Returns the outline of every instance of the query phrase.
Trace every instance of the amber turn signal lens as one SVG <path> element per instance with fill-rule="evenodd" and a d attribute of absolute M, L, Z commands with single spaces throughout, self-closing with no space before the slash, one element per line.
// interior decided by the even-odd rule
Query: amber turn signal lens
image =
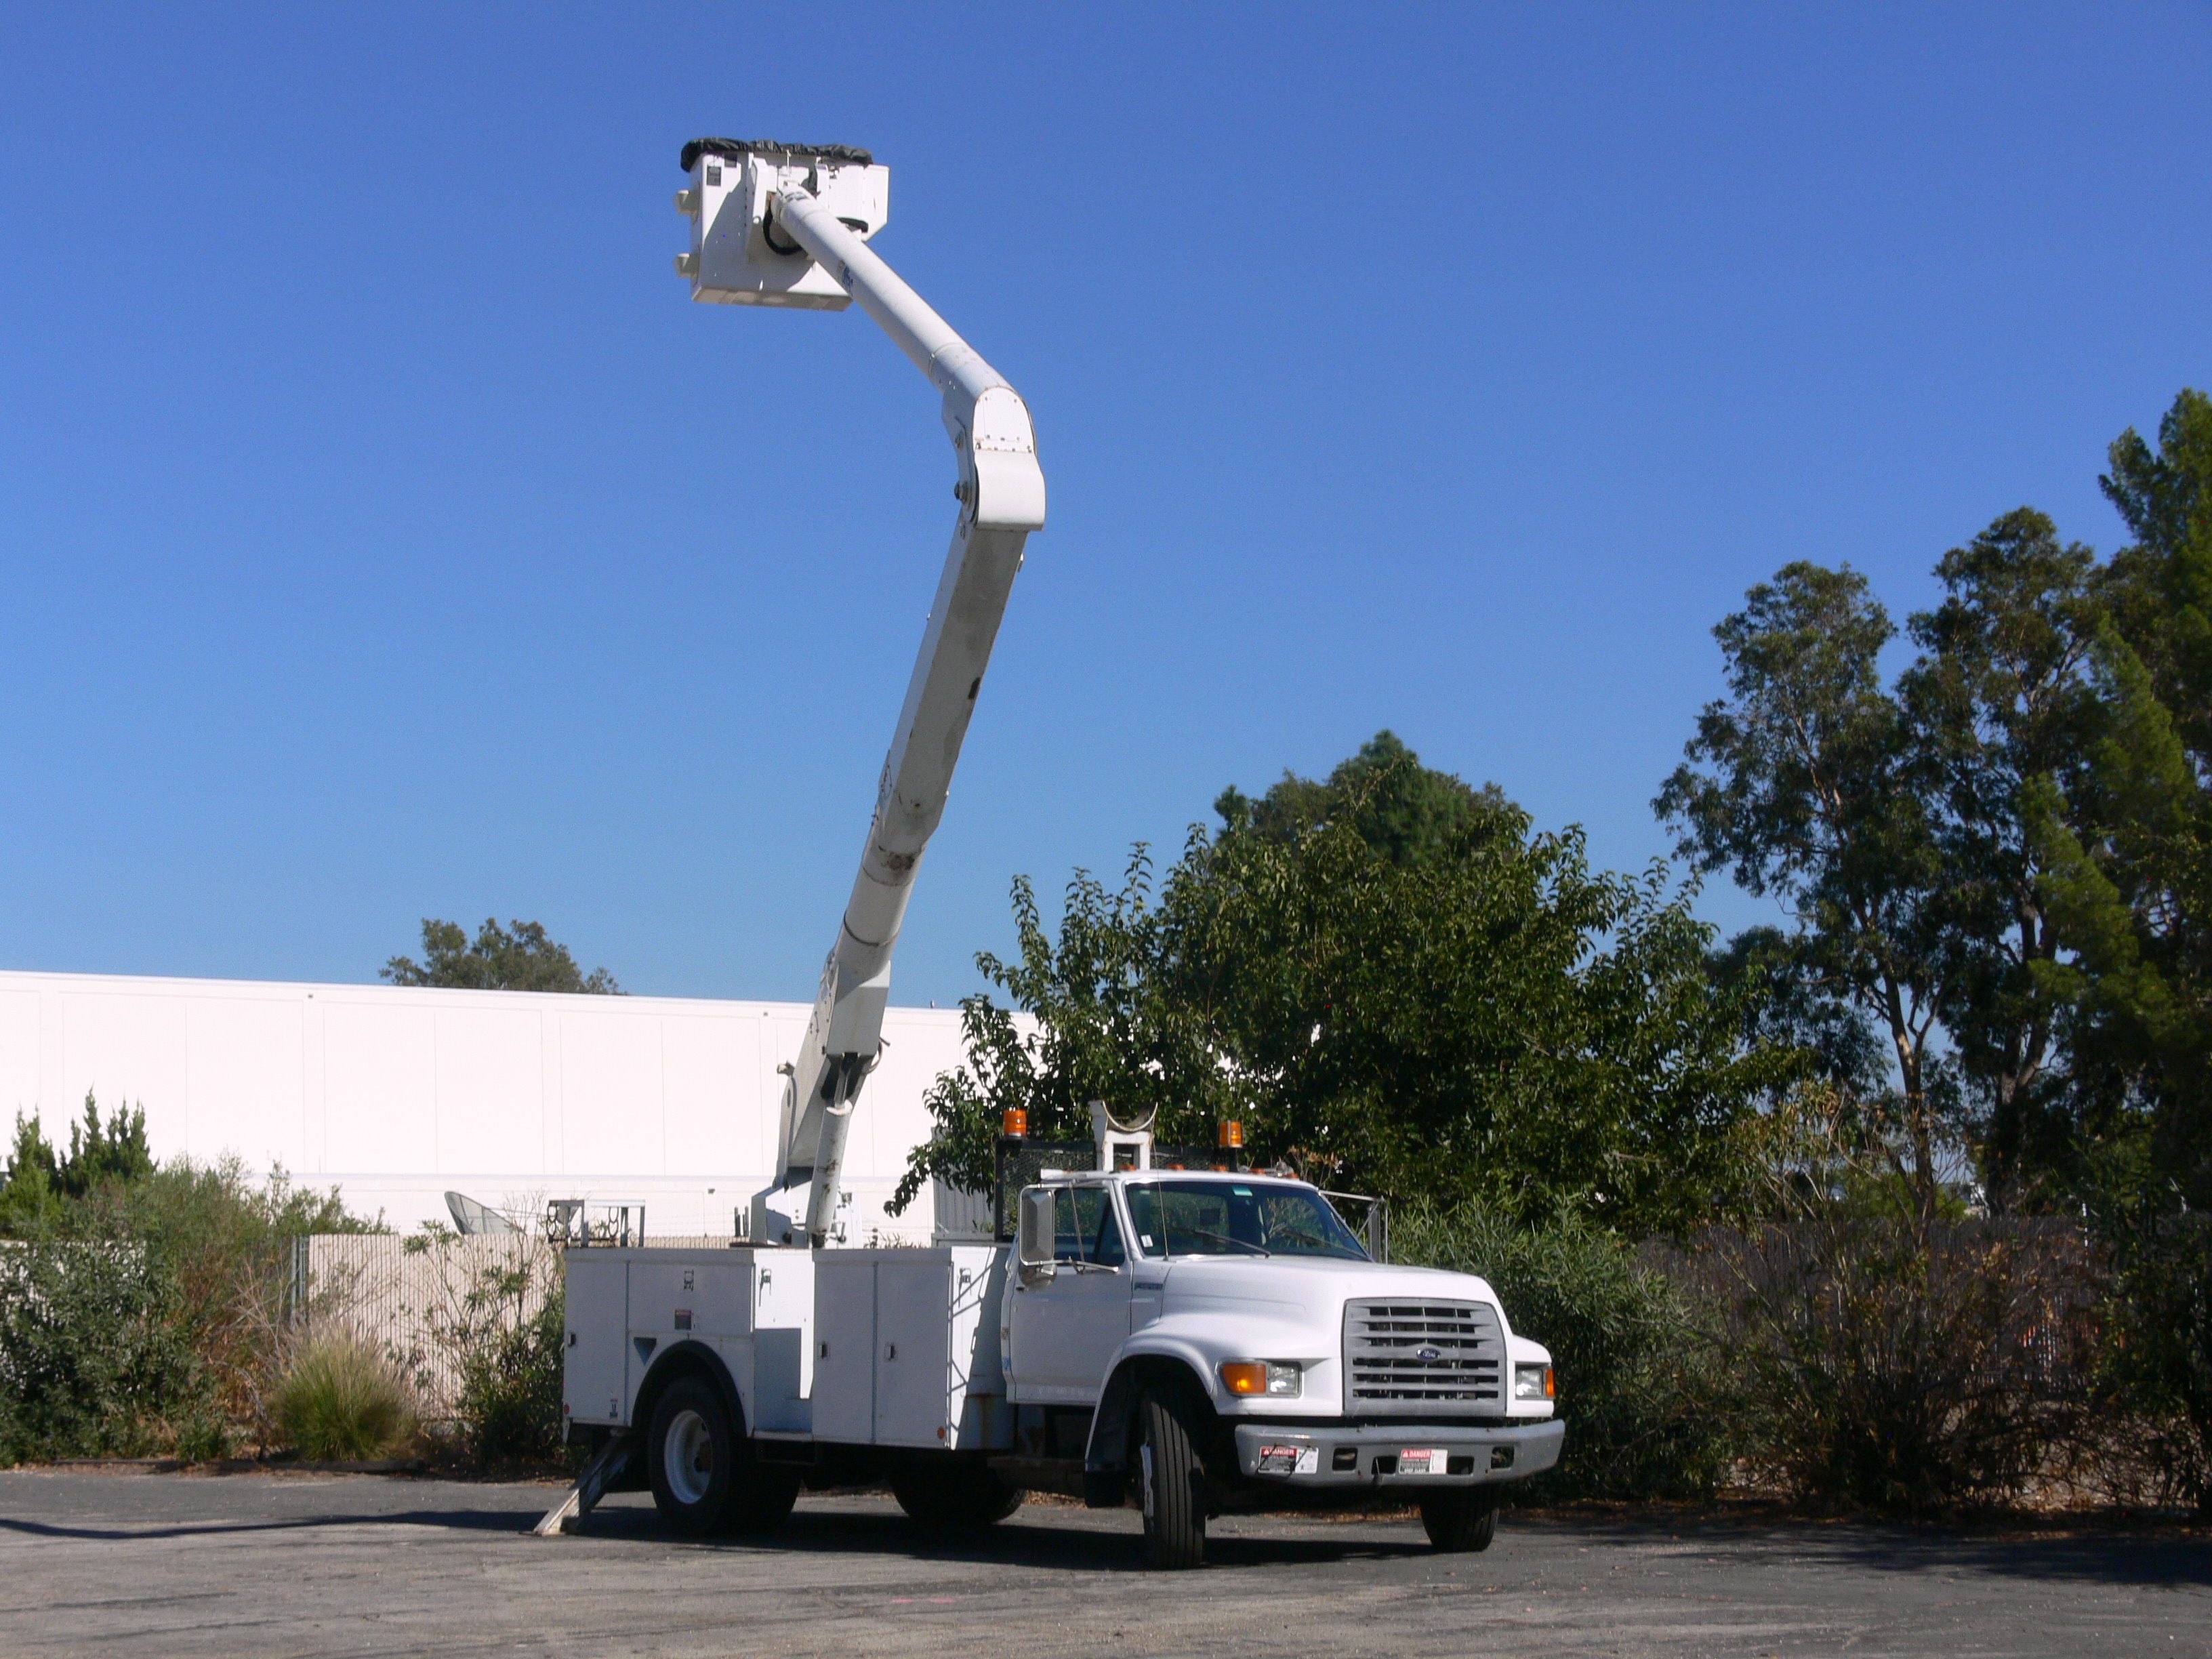
<path fill-rule="evenodd" d="M 1231 1394 L 1237 1395 L 1255 1395 L 1267 1394 L 1267 1366 L 1263 1362 L 1224 1362 L 1218 1368 L 1223 1384 Z"/>

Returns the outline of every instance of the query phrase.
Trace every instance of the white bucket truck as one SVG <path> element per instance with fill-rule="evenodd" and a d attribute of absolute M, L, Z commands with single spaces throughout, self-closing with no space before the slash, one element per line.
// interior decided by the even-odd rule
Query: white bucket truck
<path fill-rule="evenodd" d="M 1015 1238 L 890 1249 L 847 1247 L 837 1178 L 851 1113 L 879 1049 L 890 961 L 921 854 L 938 822 L 1027 536 L 1044 522 L 1044 487 L 1027 406 L 866 244 L 888 216 L 888 172 L 859 149 L 709 139 L 685 145 L 678 207 L 693 222 L 692 247 L 677 261 L 699 301 L 836 309 L 856 299 L 938 387 L 958 464 L 958 521 L 890 750 L 855 883 L 787 1091 L 777 1183 L 754 1198 L 742 1237 L 724 1249 L 574 1244 L 567 1251 L 565 1413 L 570 1438 L 598 1443 L 574 1492 L 542 1524 L 550 1530 L 613 1489 L 648 1486 L 668 1523 L 688 1532 L 769 1528 L 787 1516 L 801 1486 L 886 1480 L 909 1516 L 926 1526 L 984 1525 L 1011 1514 L 1028 1488 L 1076 1492 L 1094 1506 L 1140 1505 L 1149 1561 L 1164 1568 L 1200 1564 L 1207 1516 L 1230 1509 L 1366 1501 L 1379 1492 L 1418 1500 L 1431 1540 L 1443 1550 L 1481 1549 L 1491 1540 L 1498 1486 L 1552 1467 L 1562 1444 L 1548 1352 L 1513 1331 L 1484 1279 L 1378 1262 L 1313 1185 L 1260 1170 L 1154 1168 L 1149 1133 L 1095 1112 L 1095 1170 L 1046 1170 L 1018 1192 Z"/>

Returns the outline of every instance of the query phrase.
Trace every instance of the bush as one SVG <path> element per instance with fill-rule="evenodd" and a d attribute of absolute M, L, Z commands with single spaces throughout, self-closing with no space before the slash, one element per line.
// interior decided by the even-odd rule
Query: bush
<path fill-rule="evenodd" d="M 67 1455 L 82 1451 L 174 1451 L 187 1459 L 221 1455 L 238 1436 L 269 1437 L 268 1389 L 282 1360 L 295 1234 L 368 1230 L 339 1206 L 337 1193 L 294 1190 L 280 1170 L 256 1182 L 235 1158 L 202 1167 L 184 1159 L 154 1166 L 141 1112 L 116 1113 L 103 1122 L 96 1103 L 86 1097 L 83 1125 L 70 1131 L 69 1154 L 58 1159 L 29 1120 L 19 1117 L 6 1186 L 0 1192 L 0 1232 L 21 1238 L 0 1288 L 0 1444 L 12 1455 Z"/>
<path fill-rule="evenodd" d="M 274 1419 L 283 1438 L 307 1458 L 320 1460 L 367 1460 L 397 1455 L 413 1443 L 418 1424 L 410 1392 L 371 1346 L 347 1334 L 311 1338 L 297 1348 L 276 1393 Z"/>
<path fill-rule="evenodd" d="M 176 1326 L 201 1362 L 204 1400 L 200 1410 L 258 1442 L 272 1431 L 268 1391 L 283 1372 L 291 1289 L 293 1239 L 301 1234 L 374 1231 L 375 1227 L 344 1212 L 335 1193 L 295 1188 L 279 1170 L 258 1182 L 234 1158 L 204 1166 L 179 1159 L 128 1182 L 108 1182 L 71 1204 L 66 1224 L 75 1237 L 138 1241 L 173 1283 Z"/>
<path fill-rule="evenodd" d="M 1716 1350 L 1708 1322 L 1696 1301 L 1663 1275 L 1639 1265 L 1622 1240 L 1574 1215 L 1537 1228 L 1517 1228 L 1495 1212 L 1469 1203 L 1449 1210 L 1418 1206 L 1395 1219 L 1393 1254 L 1411 1262 L 1480 1273 L 1495 1287 L 1516 1330 L 1544 1343 L 1553 1355 L 1567 1438 L 1559 1469 L 1530 1483 L 1531 1495 L 1688 1498 L 1710 1496 L 1729 1467 L 1725 1422 L 1715 1382 Z"/>
<path fill-rule="evenodd" d="M 1929 1225 L 1837 1204 L 1808 1207 L 1799 1219 L 1743 1233 L 1709 1235 L 1695 1261 L 1726 1312 L 1736 1414 L 1753 1469 L 1814 1506 L 1924 1512 L 2012 1500 L 2063 1467 L 2087 1430 L 2094 1327 L 2093 1267 L 2082 1240 L 2068 1228 L 1968 1222 Z"/>
<path fill-rule="evenodd" d="M 433 1304 L 424 1310 L 428 1351 L 406 1354 L 426 1398 L 451 1398 L 456 1416 L 450 1424 L 453 1452 L 480 1468 L 522 1463 L 544 1465 L 564 1462 L 562 1401 L 565 1325 L 559 1255 L 519 1241 L 514 1250 L 488 1264 L 458 1249 L 462 1241 L 451 1230 L 433 1226 L 404 1241 L 408 1254 L 429 1255 L 434 1263 Z"/>
<path fill-rule="evenodd" d="M 463 1358 L 459 1405 L 471 1455 L 481 1466 L 517 1462 L 544 1463 L 559 1462 L 564 1455 L 562 1416 L 564 1296 L 556 1287 L 537 1314 L 516 1327 L 500 1329 Z"/>
<path fill-rule="evenodd" d="M 175 1279 L 158 1255 L 139 1243 L 46 1241 L 0 1244 L 0 1462 L 69 1456 L 140 1455 L 174 1443 L 174 1425 L 191 1425 L 197 1445 L 206 1442 L 206 1374 L 177 1318 L 179 1302 Z"/>
<path fill-rule="evenodd" d="M 335 1194 L 294 1190 L 279 1170 L 264 1184 L 251 1179 L 235 1158 L 207 1167 L 182 1161 L 155 1166 L 146 1152 L 141 1114 L 118 1113 L 106 1122 L 89 1097 L 66 1158 L 57 1159 L 29 1121 L 20 1118 L 0 1208 L 0 1231 L 22 1242 L 0 1245 L 0 1452 L 10 1458 L 171 1451 L 193 1460 L 222 1455 L 241 1434 L 264 1442 L 270 1428 L 266 1395 L 281 1359 L 290 1287 L 292 1237 L 304 1232 L 366 1230 L 341 1209 Z"/>

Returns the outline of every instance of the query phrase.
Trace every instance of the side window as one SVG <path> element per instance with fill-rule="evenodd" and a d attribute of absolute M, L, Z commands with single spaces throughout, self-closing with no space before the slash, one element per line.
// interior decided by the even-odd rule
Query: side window
<path fill-rule="evenodd" d="M 1125 1252 L 1109 1193 L 1103 1187 L 1085 1186 L 1060 1189 L 1056 1211 L 1056 1252 L 1059 1261 L 1113 1267 L 1123 1265 Z"/>

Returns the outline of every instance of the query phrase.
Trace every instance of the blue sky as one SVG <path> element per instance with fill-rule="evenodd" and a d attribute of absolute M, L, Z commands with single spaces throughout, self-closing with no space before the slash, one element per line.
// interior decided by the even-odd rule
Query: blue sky
<path fill-rule="evenodd" d="M 1006 945 L 1008 878 L 1117 867 L 1134 839 L 1173 848 L 1222 787 L 1324 769 L 1386 725 L 1437 765 L 1503 785 L 1548 827 L 1582 823 L 1601 863 L 1636 867 L 1668 846 L 1647 805 L 1718 679 L 1711 624 L 1786 559 L 1850 560 L 1900 613 L 1929 602 L 1933 561 L 2000 512 L 2031 501 L 2104 550 L 2119 532 L 2094 483 L 2106 443 L 2211 376 L 2212 9 L 2118 7 L 1393 7 L 8 8 L 0 34 L 0 967 L 363 981 L 430 915 L 533 917 L 638 992 L 805 999 L 834 931 L 951 522 L 950 470 L 927 386 L 857 312 L 818 317 L 690 306 L 676 276 L 678 147 L 700 131 L 867 144 L 892 167 L 892 220 L 875 245 L 1024 392 L 1036 414 L 1051 494 L 908 926 L 896 1000 L 947 1000 L 974 987 L 973 951 Z M 1766 912 L 1713 890 L 1702 908 L 1730 927 Z"/>

